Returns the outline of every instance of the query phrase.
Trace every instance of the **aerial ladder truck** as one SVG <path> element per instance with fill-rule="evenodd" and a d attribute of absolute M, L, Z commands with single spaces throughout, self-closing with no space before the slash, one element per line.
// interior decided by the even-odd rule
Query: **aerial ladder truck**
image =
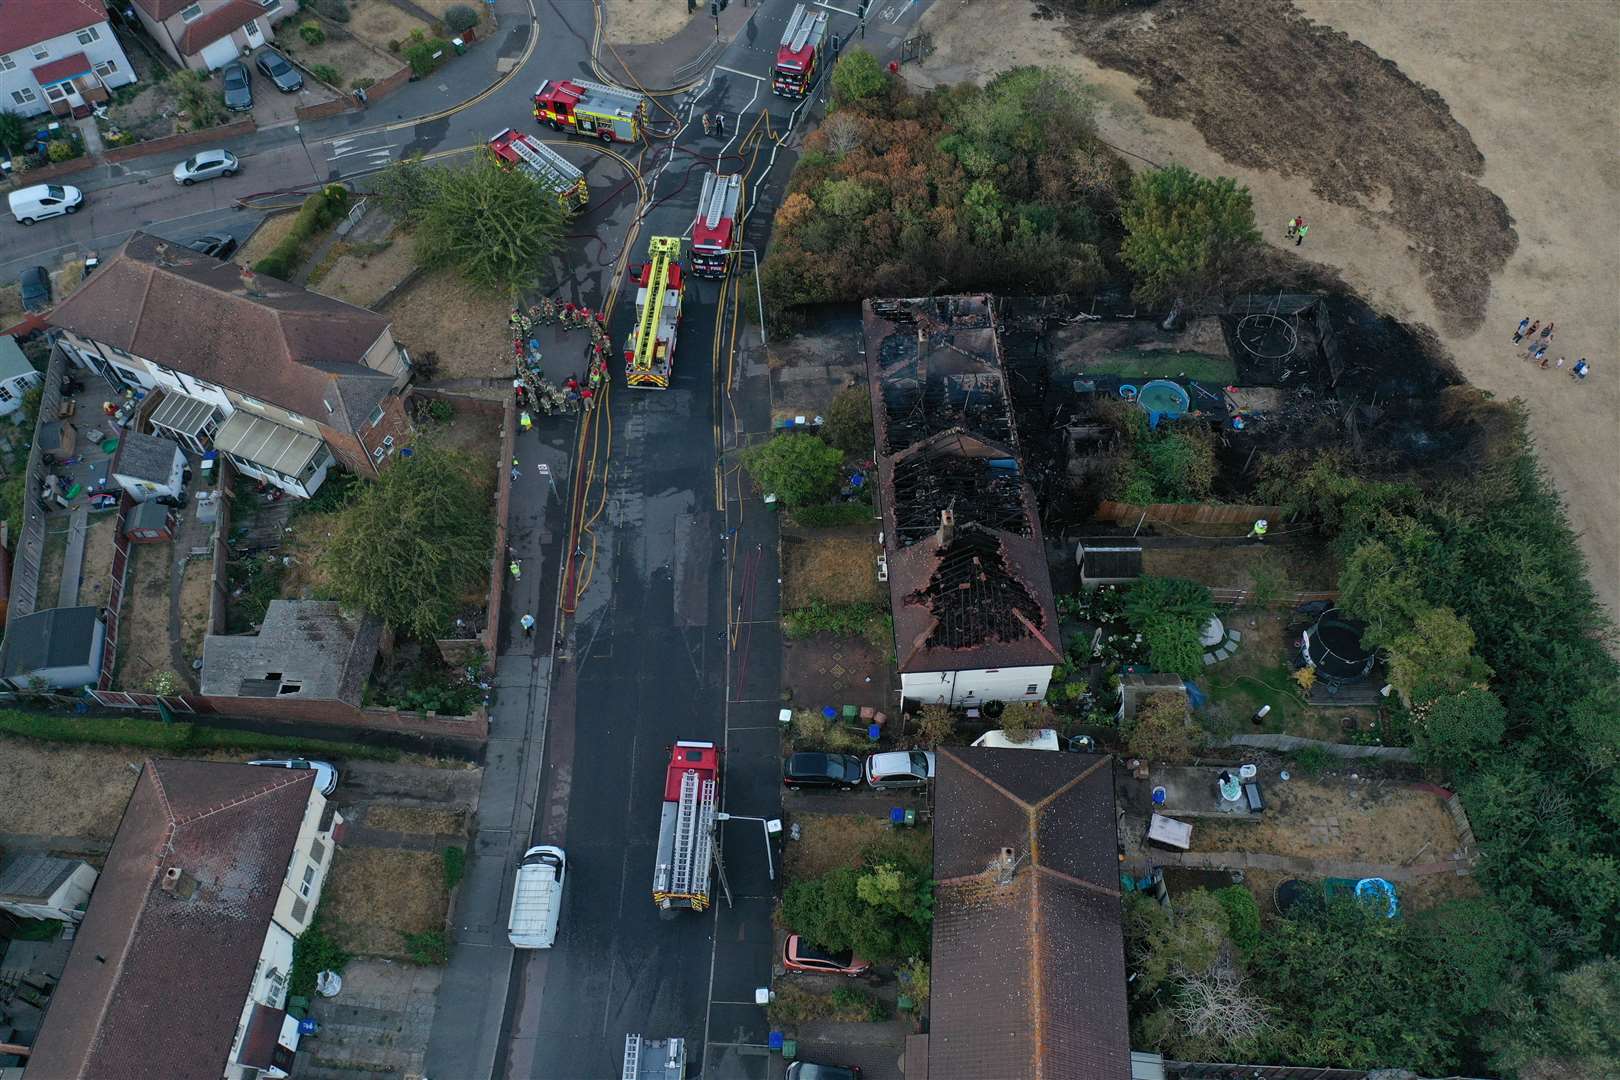
<path fill-rule="evenodd" d="M 773 72 L 772 89 L 779 96 L 802 98 L 809 92 L 821 64 L 828 27 L 828 11 L 812 11 L 803 3 L 798 3 L 792 12 L 781 39 Z"/>
<path fill-rule="evenodd" d="M 712 742 L 680 741 L 671 748 L 671 757 L 666 772 L 652 899 L 661 910 L 688 909 L 701 912 L 709 906 L 719 788 L 718 750 Z"/>
<path fill-rule="evenodd" d="M 736 220 L 741 194 L 741 176 L 737 174 L 723 176 L 706 172 L 692 232 L 690 259 L 691 273 L 697 277 L 724 278 L 735 237 Z"/>
<path fill-rule="evenodd" d="M 679 237 L 655 237 L 650 238 L 647 262 L 642 265 L 636 278 L 637 290 L 635 323 L 625 351 L 627 386 L 667 390 L 673 373 L 673 363 L 684 288 L 680 257 L 683 240 Z"/>
<path fill-rule="evenodd" d="M 574 213 L 589 201 L 589 189 L 582 171 L 550 147 L 531 136 L 506 128 L 492 137 L 488 144 L 491 151 L 503 166 L 519 168 L 545 187 L 555 192 L 565 213 Z"/>

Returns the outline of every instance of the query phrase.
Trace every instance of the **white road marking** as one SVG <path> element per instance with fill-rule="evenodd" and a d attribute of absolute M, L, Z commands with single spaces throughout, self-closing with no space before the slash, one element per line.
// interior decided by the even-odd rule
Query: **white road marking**
<path fill-rule="evenodd" d="M 838 7 L 816 0 L 815 5 L 822 8 L 857 18 L 860 17 L 858 12 Z"/>
<path fill-rule="evenodd" d="M 729 72 L 728 73 L 753 79 L 759 82 L 767 81 L 765 78 L 752 73 L 740 71 L 716 64 L 713 70 Z"/>

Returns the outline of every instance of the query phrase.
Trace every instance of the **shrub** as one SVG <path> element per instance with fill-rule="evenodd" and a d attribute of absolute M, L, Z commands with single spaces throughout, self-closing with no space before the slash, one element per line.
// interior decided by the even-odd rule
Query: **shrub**
<path fill-rule="evenodd" d="M 319 233 L 340 219 L 349 210 L 349 190 L 338 184 L 330 184 L 306 198 L 291 229 L 285 237 L 263 258 L 253 266 L 255 272 L 282 279 L 290 277 L 302 260 L 309 242 Z"/>
<path fill-rule="evenodd" d="M 63 139 L 49 141 L 47 148 L 47 156 L 49 161 L 53 163 L 68 161 L 80 156 L 81 151 L 72 141 Z"/>
<path fill-rule="evenodd" d="M 832 93 L 835 106 L 846 106 L 881 95 L 888 86 L 888 79 L 878 59 L 870 52 L 860 47 L 845 52 L 839 59 L 832 72 Z"/>
<path fill-rule="evenodd" d="M 1127 234 L 1119 252 L 1123 261 L 1137 276 L 1135 296 L 1151 303 L 1217 288 L 1259 239 L 1249 191 L 1229 178 L 1207 179 L 1179 165 L 1137 173 L 1121 212 Z"/>
<path fill-rule="evenodd" d="M 794 710 L 790 725 L 793 745 L 800 750 L 822 750 L 832 752 L 854 752 L 867 748 L 868 742 L 864 735 L 849 728 L 838 718 L 827 719 L 819 710 L 811 709 Z"/>
<path fill-rule="evenodd" d="M 449 43 L 437 37 L 416 40 L 417 32 L 413 32 L 413 42 L 404 48 L 403 55 L 416 77 L 424 77 L 430 74 L 445 62 L 449 54 Z"/>
<path fill-rule="evenodd" d="M 793 521 L 800 526 L 811 528 L 830 527 L 865 524 L 874 520 L 876 516 L 874 509 L 869 503 L 853 501 L 851 502 L 827 503 L 796 508 L 791 513 Z"/>
<path fill-rule="evenodd" d="M 478 12 L 470 6 L 462 4 L 450 6 L 445 12 L 443 18 L 444 25 L 453 33 L 459 34 L 476 26 L 479 21 Z"/>
<path fill-rule="evenodd" d="M 315 917 L 307 928 L 294 940 L 292 965 L 288 983 L 288 993 L 293 996 L 314 997 L 317 974 L 328 970 L 340 973 L 351 957 L 327 931 L 317 908 Z"/>
<path fill-rule="evenodd" d="M 916 739 L 920 745 L 930 748 L 937 746 L 952 737 L 955 730 L 956 714 L 950 707 L 942 704 L 929 704 L 922 707 L 916 719 Z"/>
<path fill-rule="evenodd" d="M 802 506 L 823 501 L 837 490 L 843 455 L 813 434 L 796 433 L 773 438 L 744 452 L 743 463 L 762 492 L 775 495 L 789 507 Z"/>
<path fill-rule="evenodd" d="M 860 459 L 869 458 L 874 450 L 874 434 L 871 399 L 864 388 L 857 386 L 844 388 L 833 399 L 829 406 L 823 429 L 824 436 L 831 445 L 847 454 Z"/>
<path fill-rule="evenodd" d="M 361 77 L 351 81 L 350 85 L 352 89 L 364 90 L 368 89 L 375 84 L 375 79 L 368 77 Z"/>
<path fill-rule="evenodd" d="M 391 39 L 388 43 L 388 48 L 390 52 L 396 54 L 400 53 L 402 46 L 400 39 Z"/>
<path fill-rule="evenodd" d="M 452 892 L 464 877 L 465 873 L 466 854 L 465 849 L 459 846 L 448 846 L 443 853 L 443 865 L 444 879 L 447 892 Z"/>
<path fill-rule="evenodd" d="M 30 126 L 27 119 L 20 114 L 10 109 L 0 109 L 0 147 L 15 152 L 19 151 L 30 142 Z"/>
<path fill-rule="evenodd" d="M 167 80 L 175 94 L 177 106 L 187 119 L 187 126 L 191 131 L 218 125 L 226 120 L 229 114 L 224 105 L 223 95 L 208 84 L 198 72 L 188 69 L 171 72 Z"/>
<path fill-rule="evenodd" d="M 1261 936 L 1260 911 L 1252 893 L 1243 885 L 1234 885 L 1213 892 L 1228 915 L 1228 933 L 1232 943 L 1242 950 L 1251 950 L 1260 944 Z"/>
<path fill-rule="evenodd" d="M 442 966 L 448 961 L 449 945 L 445 933 L 441 930 L 432 930 L 419 933 L 405 935 L 405 943 L 409 956 L 410 962 L 422 966 Z"/>
<path fill-rule="evenodd" d="M 1161 692 L 1152 695 L 1139 704 L 1136 714 L 1124 726 L 1123 730 L 1130 752 L 1143 759 L 1177 764 L 1189 762 L 1202 740 L 1203 731 L 1191 722 L 1186 695 L 1182 692 Z"/>
<path fill-rule="evenodd" d="M 326 35 L 319 23 L 312 19 L 301 24 L 298 29 L 299 34 L 303 41 L 311 46 L 318 46 L 325 41 Z"/>
<path fill-rule="evenodd" d="M 320 81 L 334 87 L 341 87 L 342 75 L 335 67 L 325 64 L 315 64 L 310 67 L 310 72 Z"/>
<path fill-rule="evenodd" d="M 786 612 L 783 617 L 784 631 L 788 637 L 798 639 L 809 637 L 822 632 L 851 637 L 866 634 L 872 620 L 882 614 L 875 605 L 863 602 L 840 604 L 830 603 L 814 598 L 807 606 Z"/>
<path fill-rule="evenodd" d="M 1014 702 L 1006 705 L 1003 710 L 1000 722 L 1002 732 L 1013 742 L 1026 742 L 1037 729 L 1055 727 L 1055 714 L 1050 707 L 1040 703 Z"/>
<path fill-rule="evenodd" d="M 1303 776 L 1312 777 L 1319 775 L 1334 764 L 1337 759 L 1324 748 L 1316 746 L 1305 746 L 1292 756 L 1292 763 L 1294 770 Z"/>

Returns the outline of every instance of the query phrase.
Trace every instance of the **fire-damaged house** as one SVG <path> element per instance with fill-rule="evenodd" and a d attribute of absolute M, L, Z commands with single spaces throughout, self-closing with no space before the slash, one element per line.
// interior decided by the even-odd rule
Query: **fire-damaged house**
<path fill-rule="evenodd" d="M 1063 659 L 1037 507 L 1023 472 L 992 306 L 986 295 L 867 302 L 864 316 L 866 352 L 875 423 L 879 488 L 898 665 L 905 699 L 967 707 L 990 701 L 1039 701 L 1045 696 L 1053 667 Z"/>

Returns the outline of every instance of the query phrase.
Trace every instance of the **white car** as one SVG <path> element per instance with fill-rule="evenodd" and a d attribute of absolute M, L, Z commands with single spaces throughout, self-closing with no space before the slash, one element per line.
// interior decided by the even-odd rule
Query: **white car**
<path fill-rule="evenodd" d="M 935 777 L 935 754 L 931 751 L 913 751 L 880 752 L 867 757 L 864 767 L 864 776 L 868 786 L 876 790 L 914 788 L 923 787 Z"/>
<path fill-rule="evenodd" d="M 250 761 L 246 764 L 257 766 L 313 770 L 315 774 L 315 785 L 323 796 L 330 796 L 336 789 L 339 779 L 338 770 L 328 762 L 306 759 L 259 759 Z"/>
<path fill-rule="evenodd" d="M 8 196 L 8 204 L 10 211 L 18 222 L 24 225 L 32 225 L 35 221 L 61 215 L 71 215 L 78 211 L 84 200 L 82 190 L 70 185 L 40 184 L 13 191 Z"/>
<path fill-rule="evenodd" d="M 188 186 L 200 180 L 233 176 L 240 170 L 239 160 L 229 151 L 222 149 L 201 151 L 174 167 L 173 178 L 177 183 Z"/>

